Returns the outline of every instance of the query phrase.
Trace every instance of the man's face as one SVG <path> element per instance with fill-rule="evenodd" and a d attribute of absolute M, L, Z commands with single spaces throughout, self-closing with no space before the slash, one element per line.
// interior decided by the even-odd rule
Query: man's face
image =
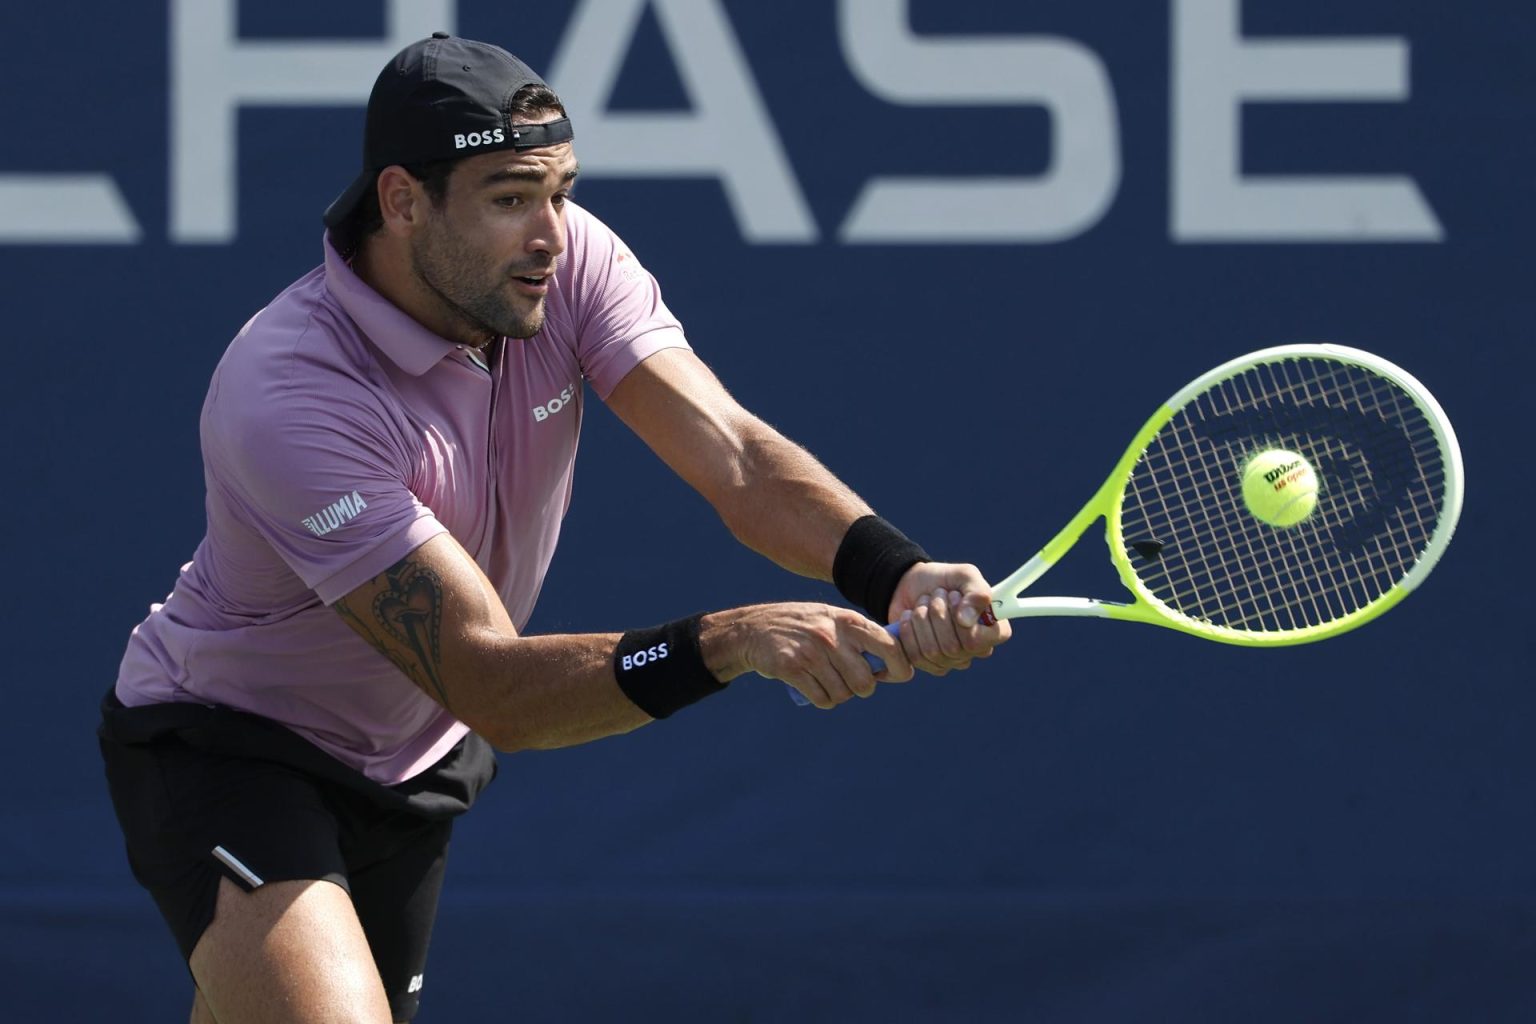
<path fill-rule="evenodd" d="M 412 269 L 420 281 L 443 302 L 451 319 L 462 321 L 468 336 L 529 338 L 541 329 L 545 315 L 545 300 L 556 265 L 566 246 L 565 205 L 579 168 L 569 142 L 525 151 L 507 150 L 467 158 L 453 168 L 441 206 L 430 202 L 425 227 L 411 236 Z"/>

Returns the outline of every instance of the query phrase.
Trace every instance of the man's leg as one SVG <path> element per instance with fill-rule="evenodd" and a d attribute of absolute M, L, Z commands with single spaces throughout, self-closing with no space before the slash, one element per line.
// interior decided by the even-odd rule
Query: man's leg
<path fill-rule="evenodd" d="M 447 849 L 453 828 L 451 821 L 421 822 L 407 826 L 402 817 L 388 839 L 389 855 L 352 871 L 349 880 L 353 903 L 380 974 L 394 1020 L 409 1021 L 416 1015 L 426 982 L 428 951 L 445 872 Z"/>
<path fill-rule="evenodd" d="M 390 1021 L 389 1006 L 370 950 L 347 891 L 328 881 L 272 881 L 248 893 L 221 877 L 215 915 L 193 951 L 189 964 L 201 996 L 193 1011 L 194 1024 L 211 1020 L 223 1024 L 384 1024 Z"/>

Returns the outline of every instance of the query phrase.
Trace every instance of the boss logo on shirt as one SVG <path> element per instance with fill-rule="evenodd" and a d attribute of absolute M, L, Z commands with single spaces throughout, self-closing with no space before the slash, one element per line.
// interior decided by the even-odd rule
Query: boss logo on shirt
<path fill-rule="evenodd" d="M 485 132 L 471 132 L 467 134 L 454 134 L 455 149 L 471 148 L 494 143 L 503 143 L 505 139 L 504 130 L 499 127 Z"/>
<path fill-rule="evenodd" d="M 356 517 L 360 512 L 368 507 L 356 490 L 349 495 L 344 496 L 316 514 L 302 518 L 302 524 L 317 536 L 323 536 Z"/>
<path fill-rule="evenodd" d="M 542 422 L 561 411 L 573 401 L 576 393 L 575 386 L 571 385 L 563 389 L 559 395 L 542 405 L 536 405 L 532 411 L 535 422 Z"/>

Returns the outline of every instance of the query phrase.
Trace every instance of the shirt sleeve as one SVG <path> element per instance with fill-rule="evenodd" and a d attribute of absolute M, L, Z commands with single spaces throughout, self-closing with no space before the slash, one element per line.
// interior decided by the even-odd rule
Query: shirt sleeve
<path fill-rule="evenodd" d="M 567 313 L 575 327 L 578 359 L 582 372 L 600 398 L 605 399 L 629 371 L 655 352 L 668 348 L 690 348 L 679 321 L 665 305 L 657 282 L 624 243 L 606 224 L 573 203 L 568 212 L 570 308 Z"/>
<path fill-rule="evenodd" d="M 235 513 L 266 541 L 287 566 L 329 606 L 446 529 L 408 487 L 410 461 L 399 434 L 369 393 L 352 394 L 346 386 L 326 387 L 312 383 L 304 388 L 289 388 L 253 396 L 233 396 L 220 387 L 204 410 L 203 439 L 210 489 L 218 487 Z"/>

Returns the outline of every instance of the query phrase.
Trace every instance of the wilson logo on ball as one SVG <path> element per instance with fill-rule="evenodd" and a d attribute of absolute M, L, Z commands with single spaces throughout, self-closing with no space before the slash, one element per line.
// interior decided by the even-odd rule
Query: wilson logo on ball
<path fill-rule="evenodd" d="M 1277 480 L 1288 475 L 1300 465 L 1300 460 L 1296 460 L 1287 464 L 1279 466 L 1266 472 L 1264 478 L 1266 482 L 1276 485 L 1277 489 L 1283 486 L 1286 481 L 1282 480 L 1277 484 Z"/>

